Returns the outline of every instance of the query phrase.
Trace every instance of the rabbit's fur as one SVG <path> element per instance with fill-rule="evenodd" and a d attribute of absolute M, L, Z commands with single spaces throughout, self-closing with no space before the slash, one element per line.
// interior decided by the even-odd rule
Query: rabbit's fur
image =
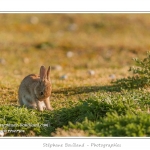
<path fill-rule="evenodd" d="M 50 66 L 47 71 L 46 68 L 43 66 L 41 66 L 40 71 L 40 76 L 39 76 L 35 74 L 31 74 L 25 77 L 22 81 L 19 87 L 18 95 L 19 99 L 19 102 L 21 106 L 26 106 L 28 108 L 36 108 L 40 111 L 41 111 L 45 110 L 43 109 L 52 110 L 52 108 L 50 104 L 50 98 L 52 87 L 50 79 Z"/>

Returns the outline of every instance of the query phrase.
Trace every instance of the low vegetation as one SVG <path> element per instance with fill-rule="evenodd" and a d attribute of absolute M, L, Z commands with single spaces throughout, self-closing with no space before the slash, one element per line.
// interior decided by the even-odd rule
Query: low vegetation
<path fill-rule="evenodd" d="M 149 40 L 150 31 L 149 26 L 150 22 L 149 18 L 149 14 L 1 14 L 0 17 L 1 22 L 0 27 L 0 84 L 0 135 L 9 136 L 99 136 L 103 137 L 138 136 L 150 136 L 150 95 L 149 91 L 150 79 L 150 53 L 148 52 L 150 47 Z M 53 111 L 46 111 L 40 112 L 36 110 L 20 107 L 18 103 L 18 88 L 21 81 L 25 76 L 31 73 L 39 73 L 40 65 L 51 66 L 51 77 L 53 88 L 51 99 L 51 104 L 54 109 Z"/>

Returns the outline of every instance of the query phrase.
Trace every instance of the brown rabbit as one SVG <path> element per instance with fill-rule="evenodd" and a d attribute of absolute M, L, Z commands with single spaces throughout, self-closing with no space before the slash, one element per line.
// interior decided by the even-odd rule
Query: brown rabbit
<path fill-rule="evenodd" d="M 36 108 L 40 111 L 41 111 L 45 110 L 43 109 L 52 110 L 52 108 L 50 104 L 50 98 L 52 87 L 50 79 L 50 66 L 47 71 L 46 68 L 43 66 L 41 66 L 40 71 L 40 76 L 33 74 L 31 74 L 25 77 L 22 81 L 20 85 L 18 93 L 19 101 L 20 105 L 22 106 L 26 106 L 28 108 Z"/>

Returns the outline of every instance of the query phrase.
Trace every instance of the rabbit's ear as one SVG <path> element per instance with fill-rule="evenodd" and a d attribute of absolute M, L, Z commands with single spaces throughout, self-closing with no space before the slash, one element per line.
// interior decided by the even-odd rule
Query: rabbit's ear
<path fill-rule="evenodd" d="M 44 80 L 46 77 L 46 68 L 43 66 L 41 66 L 40 71 L 40 80 Z"/>
<path fill-rule="evenodd" d="M 49 65 L 47 72 L 47 80 L 51 81 L 50 80 L 50 73 L 51 69 Z"/>

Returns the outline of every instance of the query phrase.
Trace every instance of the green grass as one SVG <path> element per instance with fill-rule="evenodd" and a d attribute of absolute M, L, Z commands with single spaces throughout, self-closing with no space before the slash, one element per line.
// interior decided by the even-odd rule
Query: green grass
<path fill-rule="evenodd" d="M 149 26 L 150 22 L 149 18 L 150 14 L 0 14 L 0 18 L 1 22 L 0 27 L 0 84 L 0 130 L 14 131 L 18 130 L 16 133 L 10 132 L 5 133 L 5 136 L 150 136 L 150 124 L 149 115 L 150 111 L 149 76 L 149 55 L 146 54 L 150 48 L 149 37 L 150 33 Z M 52 69 L 51 73 L 52 87 L 51 104 L 54 110 L 41 112 L 34 110 L 20 107 L 18 103 L 18 88 L 21 81 L 25 76 L 31 73 L 39 74 L 39 69 L 41 65 L 50 66 L 53 68 L 58 65 L 62 67 L 62 70 Z M 95 71 L 94 75 L 90 75 L 90 70 Z M 68 57 L 68 52 L 72 52 L 72 57 Z M 66 79 L 61 78 L 66 75 Z M 140 59 L 132 60 L 137 57 Z M 28 126 L 20 126 L 26 124 Z M 21 130 L 25 131 L 19 133 Z"/>

